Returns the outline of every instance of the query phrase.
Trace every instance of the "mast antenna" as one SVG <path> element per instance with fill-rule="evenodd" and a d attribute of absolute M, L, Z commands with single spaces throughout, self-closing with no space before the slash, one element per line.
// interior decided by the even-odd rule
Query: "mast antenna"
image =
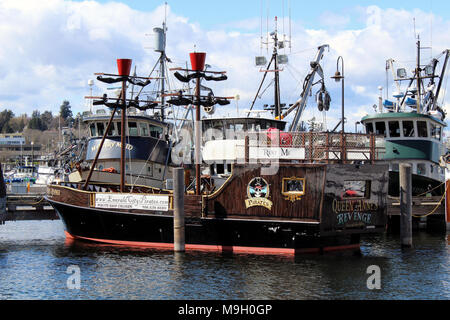
<path fill-rule="evenodd" d="M 291 38 L 292 40 L 291 35 L 291 1 L 289 0 L 289 45 L 290 53 L 292 53 Z"/>

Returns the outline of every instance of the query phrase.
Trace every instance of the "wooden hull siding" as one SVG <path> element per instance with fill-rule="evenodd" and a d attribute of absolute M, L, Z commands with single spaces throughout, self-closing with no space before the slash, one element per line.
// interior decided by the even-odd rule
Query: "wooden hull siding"
<path fill-rule="evenodd" d="M 287 165 L 281 164 L 276 175 L 262 175 L 261 166 L 234 166 L 232 177 L 224 185 L 219 191 L 210 196 L 205 196 L 205 215 L 210 217 L 223 218 L 239 217 L 254 218 L 300 219 L 307 221 L 320 221 L 320 209 L 323 196 L 323 190 L 326 167 L 326 165 Z M 258 206 L 246 208 L 245 200 L 248 198 L 247 193 L 248 184 L 254 177 L 262 177 L 269 183 L 269 195 L 267 199 L 272 202 L 272 207 L 270 210 L 263 206 Z M 293 201 L 287 200 L 285 195 L 281 195 L 282 179 L 293 177 L 305 178 L 307 191 L 300 200 Z"/>
<path fill-rule="evenodd" d="M 386 222 L 386 200 L 388 181 L 387 165 L 315 164 L 280 164 L 276 175 L 264 175 L 263 167 L 255 165 L 236 165 L 230 178 L 217 190 L 212 194 L 199 196 L 187 194 L 184 201 L 185 213 L 186 244 L 199 245 L 277 248 L 320 248 L 336 245 L 353 245 L 359 242 L 358 234 L 384 231 Z M 171 191 L 136 186 L 133 190 L 135 194 L 164 194 L 169 197 L 170 206 L 164 211 L 156 211 L 137 209 L 113 209 L 97 208 L 94 200 L 99 192 L 104 193 L 119 194 L 115 188 L 105 185 L 86 192 L 77 188 L 58 185 L 49 185 L 47 198 L 66 225 L 66 230 L 72 237 L 84 239 L 95 239 L 102 242 L 147 244 L 162 243 L 173 243 L 173 203 Z M 342 198 L 342 194 L 348 181 L 364 181 L 365 192 L 358 197 Z M 286 187 L 286 183 L 292 180 L 297 184 L 294 190 L 290 184 L 290 194 Z"/>
<path fill-rule="evenodd" d="M 320 223 L 321 233 L 329 235 L 340 233 L 344 230 L 350 230 L 367 232 L 384 230 L 386 222 L 387 209 L 386 198 L 388 187 L 388 165 L 321 164 L 317 165 L 297 164 L 284 164 L 280 163 L 277 175 L 261 175 L 261 167 L 253 166 L 234 166 L 232 177 L 216 192 L 212 195 L 203 197 L 204 209 L 204 216 L 215 218 L 266 220 L 277 220 L 289 222 Z M 269 195 L 267 199 L 273 203 L 271 209 L 261 206 L 246 208 L 246 202 L 248 184 L 253 177 L 262 177 L 269 183 Z M 305 178 L 305 193 L 295 200 L 281 193 L 283 178 Z M 344 181 L 369 181 L 368 192 L 364 197 L 357 197 L 341 198 L 344 188 Z"/>

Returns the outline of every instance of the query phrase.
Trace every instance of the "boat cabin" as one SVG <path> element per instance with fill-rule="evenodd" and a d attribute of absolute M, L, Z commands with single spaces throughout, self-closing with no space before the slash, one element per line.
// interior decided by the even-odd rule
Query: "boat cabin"
<path fill-rule="evenodd" d="M 367 134 L 376 133 L 374 134 L 384 135 L 388 140 L 400 138 L 414 138 L 415 141 L 418 138 L 431 139 L 439 141 L 442 141 L 443 128 L 447 125 L 445 123 L 431 116 L 423 114 L 411 113 L 381 113 L 376 115 L 367 116 L 362 119 Z"/>
<path fill-rule="evenodd" d="M 384 145 L 385 153 L 382 159 L 389 161 L 389 170 L 398 172 L 400 163 L 406 160 L 412 164 L 412 168 L 413 174 L 424 176 L 432 179 L 441 180 L 445 170 L 439 166 L 440 157 L 445 153 L 443 139 L 443 131 L 447 124 L 439 119 L 427 114 L 419 114 L 415 112 L 396 112 L 394 113 L 379 113 L 364 117 L 361 121 L 365 127 L 366 133 L 383 135 L 385 138 Z"/>
<path fill-rule="evenodd" d="M 255 117 L 238 117 L 234 118 L 208 118 L 202 119 L 202 128 L 204 135 L 203 141 L 228 139 L 233 140 L 244 139 L 247 132 L 256 132 L 265 131 L 271 128 L 274 128 L 283 131 L 286 125 L 285 121 Z"/>
<path fill-rule="evenodd" d="M 208 118 L 202 119 L 203 141 L 203 157 L 206 161 L 215 159 L 209 167 L 204 173 L 212 175 L 227 176 L 231 175 L 231 164 L 235 162 L 237 156 L 235 153 L 236 148 L 243 140 L 248 133 L 258 133 L 269 130 L 275 129 L 281 131 L 285 129 L 286 121 L 256 117 L 238 117 L 234 118 Z M 217 159 L 223 159 L 223 161 L 217 161 Z M 234 150 L 230 154 L 229 150 Z"/>
<path fill-rule="evenodd" d="M 158 139 L 164 139 L 164 137 L 168 132 L 168 125 L 148 115 L 144 112 L 137 112 L 132 110 L 127 112 L 128 122 L 128 136 L 139 137 L 152 137 Z M 100 109 L 94 114 L 86 114 L 83 120 L 89 125 L 89 137 L 103 137 L 109 120 L 110 116 L 105 110 Z M 110 128 L 107 136 L 121 136 L 121 120 L 118 113 Z"/>

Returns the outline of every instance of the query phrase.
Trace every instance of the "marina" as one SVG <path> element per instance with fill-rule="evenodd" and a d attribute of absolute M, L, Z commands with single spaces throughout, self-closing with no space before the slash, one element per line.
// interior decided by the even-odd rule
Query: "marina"
<path fill-rule="evenodd" d="M 217 34 L 190 39 L 194 29 L 187 28 L 182 42 L 177 31 L 167 2 L 159 8 L 160 25 L 151 28 L 153 60 L 138 54 L 132 44 L 104 57 L 103 62 L 89 65 L 88 91 L 77 87 L 78 97 L 83 99 L 84 108 L 75 115 L 69 101 L 64 100 L 56 117 L 51 111 L 35 110 L 30 118 L 6 109 L 0 115 L 0 300 L 42 299 L 47 300 L 203 300 L 387 300 L 450 299 L 450 141 L 447 124 L 448 103 L 446 99 L 450 49 L 444 40 L 436 49 L 427 46 L 414 25 L 414 51 L 408 37 L 401 51 L 381 49 L 377 61 L 387 53 L 397 55 L 384 61 L 385 80 L 376 63 L 365 66 L 355 52 L 367 50 L 362 46 L 350 52 L 329 36 L 316 35 L 311 49 L 291 32 L 291 2 L 288 16 L 275 16 L 271 22 L 268 3 L 265 23 L 261 1 L 260 37 L 249 31 L 246 46 L 259 45 L 259 54 L 251 57 L 247 48 L 238 53 L 219 55 L 216 47 L 207 45 Z M 178 315 L 227 315 L 243 311 L 223 304 L 216 310 L 177 304 Z M 270 314 L 273 305 L 251 305 L 253 314 Z M 254 58 L 252 69 L 234 64 Z M 376 90 L 372 83 L 383 83 Z"/>

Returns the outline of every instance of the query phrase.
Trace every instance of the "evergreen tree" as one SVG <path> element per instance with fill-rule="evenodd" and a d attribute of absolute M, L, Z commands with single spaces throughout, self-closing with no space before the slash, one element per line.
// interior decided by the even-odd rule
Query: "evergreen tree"
<path fill-rule="evenodd" d="M 0 132 L 6 133 L 10 133 L 9 132 L 11 129 L 10 125 L 8 125 L 9 121 L 14 117 L 14 113 L 10 110 L 5 109 L 4 111 L 0 112 Z"/>
<path fill-rule="evenodd" d="M 53 117 L 52 112 L 50 111 L 44 111 L 44 113 L 42 113 L 40 117 L 44 126 L 46 127 L 46 130 L 51 128 Z"/>
<path fill-rule="evenodd" d="M 70 102 L 66 100 L 65 99 L 60 107 L 60 115 L 64 121 L 65 125 L 67 125 L 73 120 L 72 117 L 73 115 L 71 109 Z"/>
<path fill-rule="evenodd" d="M 29 128 L 32 129 L 36 129 L 42 131 L 46 130 L 47 128 L 44 124 L 41 118 L 40 112 L 38 110 L 34 110 L 32 114 L 32 117 L 28 125 Z"/>

